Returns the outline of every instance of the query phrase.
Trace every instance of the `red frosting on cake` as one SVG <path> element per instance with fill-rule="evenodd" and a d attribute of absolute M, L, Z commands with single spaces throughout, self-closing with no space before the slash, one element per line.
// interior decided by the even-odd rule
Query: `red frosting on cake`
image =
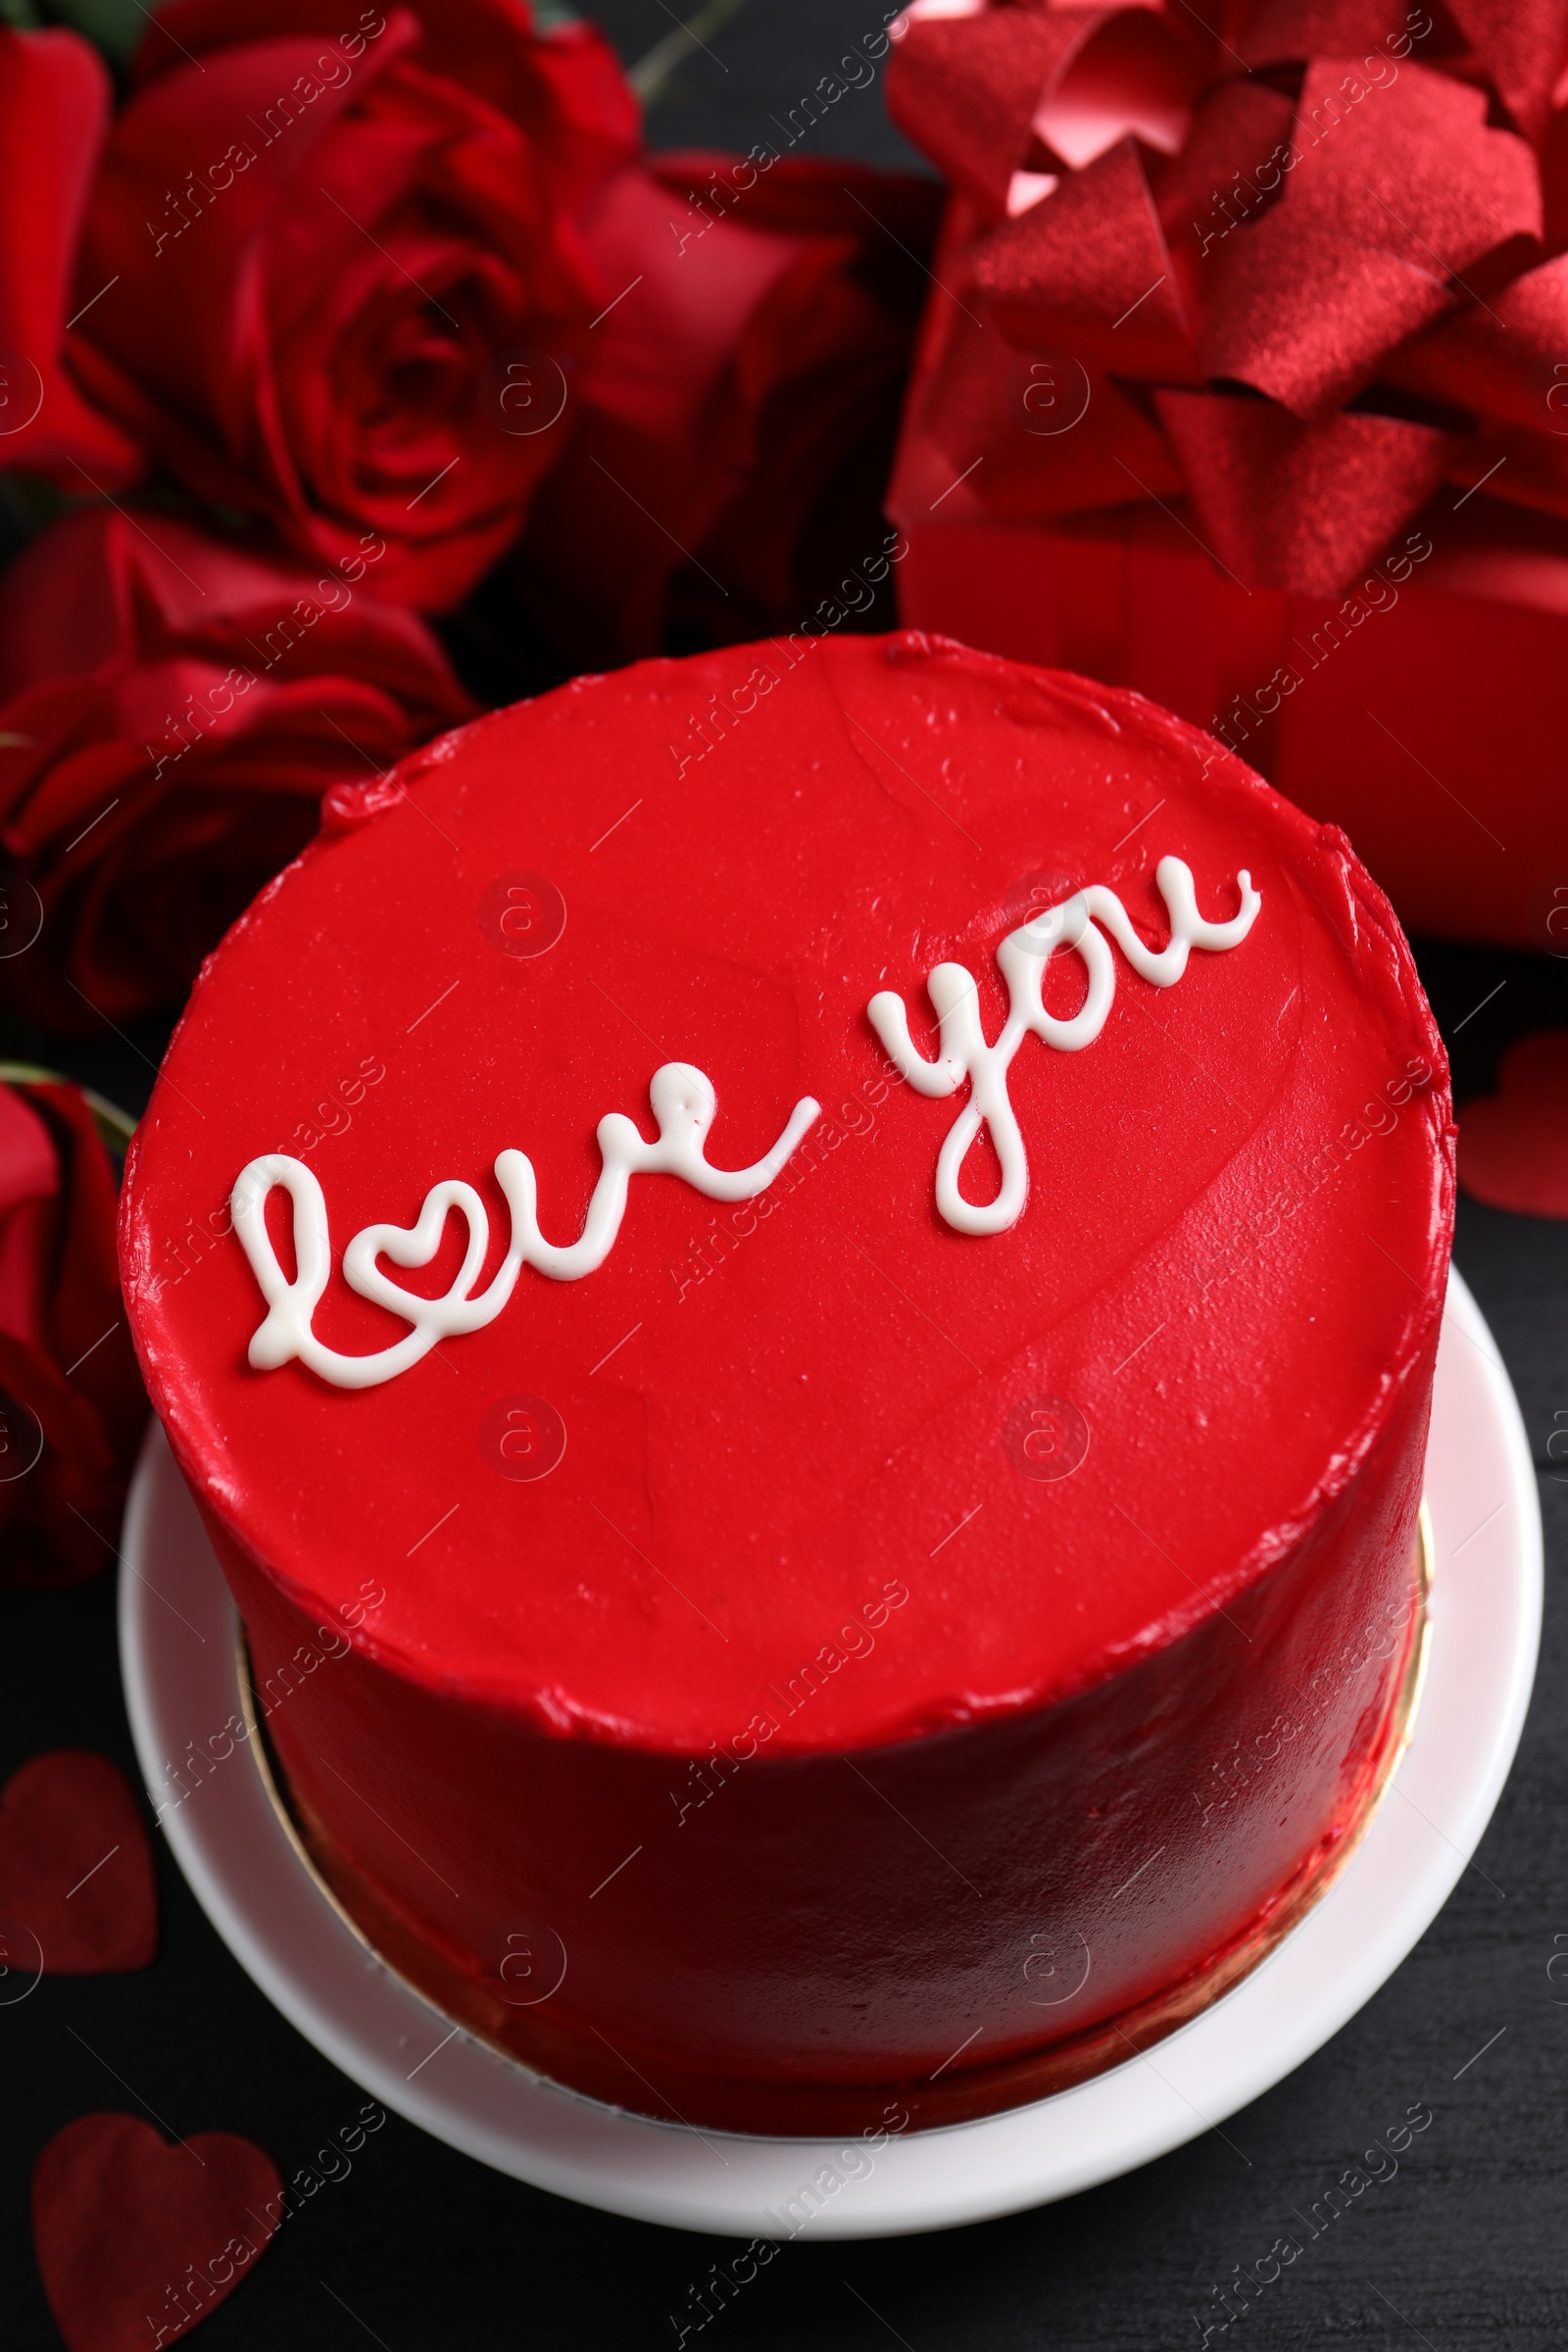
<path fill-rule="evenodd" d="M 1349 1829 L 1383 1754 L 1411 1623 L 1410 1558 L 1452 1201 L 1445 1057 L 1395 919 L 1340 834 L 1314 825 L 1214 744 L 1141 699 L 915 637 L 761 645 L 583 680 L 446 737 L 378 788 L 330 796 L 322 836 L 256 904 L 206 966 L 132 1151 L 122 1222 L 126 1296 L 150 1388 L 245 1612 L 270 1737 L 327 1873 L 412 1973 L 438 1974 L 456 2007 L 562 2079 L 630 2105 L 759 2129 L 859 2128 L 892 2085 L 917 2120 L 991 2106 L 1045 2082 L 1034 2061 L 1170 1996 L 1302 1886 Z M 496 1155 L 527 1153 L 549 1241 L 575 1241 L 600 1168 L 597 1122 L 620 1111 L 652 1142 L 649 1080 L 664 1062 L 697 1064 L 716 1092 L 711 1165 L 757 1162 L 808 1095 L 823 1114 L 756 1200 L 724 1204 L 667 1173 L 633 1173 L 620 1233 L 597 1272 L 558 1282 L 525 1265 L 500 1314 L 369 1389 L 246 1360 L 266 1304 L 224 1206 L 243 1166 L 266 1152 L 303 1158 L 324 1191 L 334 1263 L 314 1330 L 347 1354 L 387 1348 L 409 1327 L 345 1285 L 341 1251 L 370 1222 L 412 1226 L 432 1185 L 463 1179 L 488 1209 L 487 1283 L 510 1231 Z M 946 960 L 974 974 L 987 1040 L 1008 1011 L 996 949 L 1035 912 L 1096 883 L 1116 892 L 1151 950 L 1171 930 L 1154 869 L 1185 859 L 1206 921 L 1236 916 L 1245 867 L 1262 902 L 1249 935 L 1156 989 L 1114 945 L 1115 998 L 1095 1042 L 1069 1053 L 1025 1036 L 1007 1079 L 1031 1173 L 1026 1208 L 1004 1233 L 962 1234 L 936 1210 L 937 1153 L 967 1097 L 928 1100 L 894 1072 L 866 1011 L 879 990 L 904 997 L 917 1046 L 936 1052 L 926 976 Z M 456 1213 L 428 1269 L 381 1268 L 429 1296 L 454 1280 L 468 1237 Z M 1045 1007 L 1064 1019 L 1085 996 L 1079 956 L 1048 964 Z M 984 1136 L 961 1171 L 965 1198 L 991 1200 L 1000 1172 Z M 285 1278 L 294 1271 L 281 1191 L 267 1209 Z"/>

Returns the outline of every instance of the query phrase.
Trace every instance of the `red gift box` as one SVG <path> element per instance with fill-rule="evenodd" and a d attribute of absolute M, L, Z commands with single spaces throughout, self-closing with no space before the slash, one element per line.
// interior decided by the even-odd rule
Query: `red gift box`
<path fill-rule="evenodd" d="M 1216 733 L 1314 815 L 1343 825 L 1412 929 L 1568 952 L 1568 801 L 1557 780 L 1568 724 L 1568 259 L 1554 98 L 1564 41 L 1483 0 L 1443 16 L 1339 0 L 1328 60 L 1325 10 L 1273 0 L 1200 37 L 1180 12 L 915 2 L 889 76 L 890 107 L 955 183 L 888 500 L 909 547 L 898 576 L 906 622 L 1137 688 Z"/>

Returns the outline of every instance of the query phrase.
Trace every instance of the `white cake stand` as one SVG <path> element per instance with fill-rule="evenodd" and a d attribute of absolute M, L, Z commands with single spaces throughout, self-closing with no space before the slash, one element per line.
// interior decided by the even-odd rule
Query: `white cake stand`
<path fill-rule="evenodd" d="M 1532 1463 L 1510 1383 L 1471 1293 L 1452 1275 L 1438 1361 L 1427 1481 L 1434 1565 L 1427 1675 L 1409 1744 L 1354 1856 L 1319 1902 L 1259 1967 L 1199 2018 L 1127 2064 L 1032 2105 L 981 2121 L 895 2137 L 881 2147 L 700 2132 L 636 2117 L 563 2090 L 457 2029 L 365 1948 L 306 1872 L 244 1745 L 163 1819 L 172 1850 L 215 1928 L 262 1989 L 316 2047 L 385 2105 L 481 2162 L 551 2191 L 628 2217 L 731 2236 L 865 2237 L 966 2224 L 1062 2197 L 1145 2164 L 1229 2118 L 1315 2052 L 1387 1980 L 1433 1920 L 1469 1862 L 1498 1797 L 1519 1739 L 1536 1665 L 1542 1598 L 1542 1532 Z M 145 1444 L 127 1510 L 120 1607 L 122 1667 L 130 1723 L 149 1790 L 167 1790 L 166 1769 L 239 1709 L 235 1607 L 158 1425 Z"/>

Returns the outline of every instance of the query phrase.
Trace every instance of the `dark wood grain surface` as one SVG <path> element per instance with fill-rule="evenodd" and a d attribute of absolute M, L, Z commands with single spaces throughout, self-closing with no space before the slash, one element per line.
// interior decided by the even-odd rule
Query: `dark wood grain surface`
<path fill-rule="evenodd" d="M 1568 1227 L 1461 1203 L 1457 1254 L 1513 1374 L 1538 1466 L 1548 1551 L 1545 1637 L 1534 1703 L 1517 1766 L 1474 1867 L 1407 1963 L 1335 2041 L 1224 2129 L 1110 2186 L 1004 2221 L 910 2240 L 788 2248 L 689 2344 L 708 2352 L 812 2346 L 827 2352 L 1125 2352 L 1200 2345 L 1216 2283 L 1265 2254 L 1365 2147 L 1418 2103 L 1434 2116 L 1398 2167 L 1317 2237 L 1213 2344 L 1268 2352 L 1355 2345 L 1398 2352 L 1559 2352 L 1568 2342 L 1568 2221 L 1564 2196 L 1568 2006 L 1568 1470 L 1546 1447 L 1568 1424 Z M 202 2325 L 203 2350 L 500 2352 L 673 2346 L 690 2288 L 735 2249 L 724 2242 L 612 2220 L 500 2178 L 395 2119 L 289 2223 L 242 2289 Z M 150 1971 L 113 1979 L 42 1982 L 26 2001 L 0 2009 L 0 2341 L 14 2352 L 58 2345 L 30 2255 L 27 2178 L 44 2140 L 73 2117 L 104 2106 L 157 2115 L 171 2131 L 235 2130 L 262 2143 L 287 2178 L 359 2110 L 362 2094 L 286 2026 L 226 1953 L 160 1843 L 163 1948 Z M 880 23 L 880 11 L 817 0 L 755 0 L 727 15 L 710 5 L 650 114 L 658 143 L 747 146 L 832 66 L 847 41 Z M 120 1690 L 110 1580 L 74 1592 L 0 1595 L 0 1778 L 42 1747 L 78 1744 L 110 1752 L 138 1783 Z M 1542 1025 L 1568 1026 L 1568 963 L 1423 944 L 1421 965 L 1454 1056 L 1459 1097 L 1487 1090 L 1504 1045 Z M 60 1050 L 56 1058 L 133 1109 L 144 1102 L 162 1036 L 154 1024 L 131 1040 Z M 851 93 L 821 124 L 816 151 L 909 163 L 874 86 Z M 662 0 L 620 0 L 600 15 L 630 63 L 677 29 Z"/>

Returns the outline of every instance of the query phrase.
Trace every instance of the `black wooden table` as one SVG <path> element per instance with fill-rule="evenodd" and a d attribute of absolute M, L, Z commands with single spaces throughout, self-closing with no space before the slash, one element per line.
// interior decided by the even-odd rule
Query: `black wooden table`
<path fill-rule="evenodd" d="M 1367 2191 L 1212 2343 L 1275 2352 L 1352 2344 L 1397 2352 L 1561 2352 L 1568 2340 L 1564 2137 L 1568 2005 L 1568 1630 L 1559 1588 L 1568 1564 L 1568 1466 L 1546 1452 L 1554 1430 L 1568 1429 L 1568 1228 L 1461 1202 L 1456 1253 L 1513 1374 L 1537 1464 L 1547 1542 L 1546 1638 L 1519 1762 L 1474 1867 L 1407 1963 L 1329 2046 L 1235 2120 L 1130 2178 L 1053 2208 L 921 2239 L 788 2248 L 690 2344 L 713 2352 L 811 2345 L 825 2352 L 1045 2352 L 1200 2345 L 1232 2266 L 1252 2266 L 1362 2150 L 1419 2101 L 1435 2116 L 1393 2178 Z M 202 2325 L 203 2348 L 342 2352 L 372 2339 L 390 2352 L 674 2347 L 689 2289 L 737 2249 L 726 2242 L 612 2220 L 502 2179 L 394 2119 L 281 2232 L 243 2288 Z M 225 1951 L 159 1841 L 163 1945 L 154 1967 L 133 1976 L 49 1981 L 0 2018 L 0 2340 L 14 2352 L 59 2345 L 30 2256 L 26 2184 L 38 2149 L 59 2127 L 90 2109 L 155 2110 L 173 2131 L 233 2130 L 259 2141 L 287 2177 L 359 2109 L 362 2094 L 286 2026 Z M 748 147 L 882 12 L 831 0 L 710 2 L 650 117 L 656 142 Z M 40 1748 L 77 1744 L 107 1751 L 138 1785 L 121 1695 L 110 1581 L 71 1592 L 0 1594 L 0 1779 Z M 1424 976 L 1454 1056 L 1458 1098 L 1489 1090 L 1499 1053 L 1518 1034 L 1568 1023 L 1568 963 L 1417 943 Z M 163 1033 L 151 1023 L 128 1043 L 57 1048 L 56 1061 L 134 1109 L 144 1102 Z M 819 151 L 909 163 L 874 86 L 851 92 L 818 125 Z M 662 0 L 618 0 L 599 13 L 629 62 L 678 31 Z"/>

